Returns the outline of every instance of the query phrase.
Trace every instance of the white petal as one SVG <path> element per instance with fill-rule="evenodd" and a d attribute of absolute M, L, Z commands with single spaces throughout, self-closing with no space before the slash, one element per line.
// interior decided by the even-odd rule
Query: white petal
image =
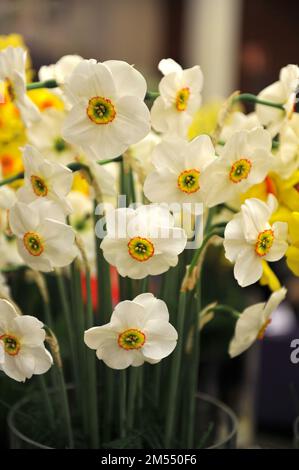
<path fill-rule="evenodd" d="M 164 76 L 165 75 L 175 72 L 180 72 L 182 71 L 182 67 L 176 62 L 173 59 L 169 58 L 167 59 L 163 59 L 159 62 L 158 67 L 158 68 Z"/>
<path fill-rule="evenodd" d="M 142 100 L 144 99 L 147 90 L 147 86 L 146 81 L 140 72 L 139 72 L 131 65 L 126 62 L 122 61 L 114 60 L 104 61 L 104 63 L 109 69 L 111 71 L 116 88 L 118 96 L 125 96 L 127 95 L 136 96 Z"/>
<path fill-rule="evenodd" d="M 254 283 L 258 281 L 262 275 L 263 270 L 262 265 L 261 259 L 256 254 L 253 247 L 244 248 L 240 253 L 236 261 L 234 268 L 234 275 L 238 283 L 241 287 L 245 287 Z"/>
<path fill-rule="evenodd" d="M 12 231 L 16 236 L 21 237 L 28 231 L 34 231 L 38 225 L 39 221 L 38 215 L 35 210 L 31 207 L 21 202 L 17 202 L 11 209 L 9 213 L 9 221 L 10 227 Z"/>

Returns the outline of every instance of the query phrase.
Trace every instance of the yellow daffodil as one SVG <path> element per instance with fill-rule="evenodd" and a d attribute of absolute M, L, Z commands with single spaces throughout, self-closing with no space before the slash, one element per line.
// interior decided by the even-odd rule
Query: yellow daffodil
<path fill-rule="evenodd" d="M 28 95 L 32 101 L 36 104 L 40 111 L 43 111 L 50 108 L 54 108 L 59 110 L 63 110 L 64 106 L 63 102 L 57 95 L 46 89 L 37 89 L 33 90 L 29 90 Z"/>
<path fill-rule="evenodd" d="M 194 117 L 188 132 L 188 138 L 191 139 L 201 134 L 212 134 L 215 129 L 217 122 L 217 117 L 220 110 L 222 104 L 221 101 L 214 101 L 206 104 L 199 109 L 196 113 Z"/>
<path fill-rule="evenodd" d="M 279 290 L 281 287 L 280 281 L 276 275 L 272 270 L 267 262 L 263 260 L 262 263 L 263 268 L 263 272 L 262 276 L 260 280 L 260 284 L 263 286 L 268 286 L 272 292 Z"/>

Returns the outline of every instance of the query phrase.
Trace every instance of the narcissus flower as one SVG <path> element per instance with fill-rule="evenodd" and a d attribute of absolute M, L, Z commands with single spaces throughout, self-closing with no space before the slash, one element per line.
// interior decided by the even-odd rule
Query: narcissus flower
<path fill-rule="evenodd" d="M 293 64 L 289 64 L 280 70 L 279 80 L 267 87 L 259 93 L 258 97 L 259 99 L 281 104 L 284 106 L 284 110 L 282 110 L 272 107 L 259 104 L 256 107 L 256 113 L 259 119 L 260 123 L 268 129 L 272 136 L 274 136 L 280 131 L 281 127 L 286 121 L 292 117 L 296 100 L 296 95 L 298 91 L 299 83 L 299 67 Z"/>
<path fill-rule="evenodd" d="M 107 227 L 107 234 L 102 241 L 101 246 L 105 259 L 111 264 L 116 267 L 120 275 L 124 276 L 128 276 L 134 279 L 140 279 L 150 275 L 158 275 L 168 270 L 170 266 L 175 266 L 178 261 L 178 254 L 184 250 L 187 240 L 187 238 L 184 230 L 174 226 L 174 218 L 166 208 L 158 205 L 139 206 L 136 210 L 124 208 L 109 211 L 106 217 Z"/>
<path fill-rule="evenodd" d="M 275 157 L 276 159 L 276 166 L 275 170 L 279 176 L 285 179 L 289 178 L 299 167 L 299 113 L 294 113 L 292 117 L 282 128 L 280 132 L 279 144 L 279 148 L 277 153 Z"/>
<path fill-rule="evenodd" d="M 245 309 L 238 319 L 236 324 L 234 336 L 230 343 L 229 350 L 230 357 L 235 357 L 247 350 L 257 339 L 263 339 L 266 329 L 271 321 L 271 316 L 278 306 L 285 298 L 287 290 L 283 287 L 272 294 L 266 303 L 264 302 L 253 305 Z"/>
<path fill-rule="evenodd" d="M 52 357 L 46 349 L 44 345 L 45 335 L 45 331 L 43 328 L 43 323 L 34 317 L 27 315 L 22 316 L 18 314 L 13 305 L 7 300 L 0 299 L 0 345 L 2 345 L 2 364 L 0 360 L 0 369 L 9 377 L 19 382 L 23 382 L 35 375 L 43 374 L 49 370 L 53 362 Z"/>
<path fill-rule="evenodd" d="M 239 131 L 232 135 L 221 150 L 220 156 L 215 160 L 209 169 L 202 177 L 202 190 L 207 193 L 206 203 L 208 207 L 212 207 L 218 204 L 229 201 L 239 194 L 246 191 L 249 187 L 264 180 L 269 170 L 274 164 L 274 158 L 271 153 L 271 135 L 260 127 L 249 131 Z"/>
<path fill-rule="evenodd" d="M 116 157 L 124 152 L 131 145 L 141 140 L 150 130 L 150 118 L 149 111 L 143 100 L 146 92 L 146 82 L 142 75 L 132 66 L 123 61 L 107 61 L 103 63 L 98 63 L 94 60 L 83 60 L 74 70 L 65 87 L 72 106 L 64 124 L 63 136 L 67 141 L 81 146 L 86 154 L 97 160 Z"/>
<path fill-rule="evenodd" d="M 270 195 L 267 203 L 255 198 L 249 199 L 241 206 L 241 211 L 235 215 L 231 221 L 227 224 L 224 234 L 224 245 L 226 258 L 235 263 L 234 270 L 234 275 L 240 286 L 245 287 L 258 281 L 261 277 L 263 273 L 263 260 L 268 261 L 277 261 L 283 257 L 288 247 L 287 241 L 288 229 L 288 223 L 277 221 L 271 225 L 269 221 L 272 214 L 277 208 L 277 201 L 275 197 Z"/>
<path fill-rule="evenodd" d="M 44 159 L 38 150 L 31 146 L 27 145 L 24 147 L 23 159 L 25 171 L 24 178 L 24 185 L 17 191 L 17 196 L 20 201 L 27 203 L 31 202 L 38 198 L 41 198 L 45 200 L 51 200 L 61 206 L 66 213 L 71 212 L 71 206 L 67 201 L 66 196 L 69 192 L 71 188 L 73 179 L 72 171 L 68 168 L 58 163 Z"/>
<path fill-rule="evenodd" d="M 151 131 L 146 137 L 139 142 L 131 146 L 130 147 L 127 152 L 131 166 L 138 176 L 140 183 L 143 184 L 146 177 L 150 172 L 154 170 L 152 162 L 152 156 L 153 152 L 156 147 L 161 141 L 161 136 L 156 133 Z"/>
<path fill-rule="evenodd" d="M 63 85 L 68 79 L 75 68 L 79 63 L 83 61 L 82 57 L 78 55 L 65 55 L 58 60 L 56 64 L 52 64 L 47 66 L 42 66 L 39 71 L 38 74 L 40 80 L 43 81 L 52 79 L 56 80 L 59 85 Z"/>
<path fill-rule="evenodd" d="M 247 130 L 248 131 L 260 126 L 260 123 L 256 113 L 245 114 L 241 112 L 237 111 L 232 114 L 231 118 L 227 124 L 223 128 L 221 132 L 220 139 L 226 142 L 235 132 L 243 130 Z"/>
<path fill-rule="evenodd" d="M 26 94 L 26 79 L 25 75 L 26 51 L 21 48 L 10 47 L 0 52 L 0 81 L 4 81 L 9 100 L 13 102 L 20 112 L 25 125 L 28 126 L 32 122 L 39 119 L 39 112 L 37 108 Z"/>
<path fill-rule="evenodd" d="M 161 80 L 159 86 L 160 95 L 155 101 L 151 110 L 152 124 L 156 131 L 167 133 L 172 133 L 186 137 L 193 118 L 201 103 L 201 92 L 203 84 L 203 75 L 199 66 L 195 66 L 184 71 L 181 66 L 171 59 L 163 59 L 159 64 L 159 68 L 165 76 Z"/>
<path fill-rule="evenodd" d="M 201 176 L 206 169 L 209 174 L 209 166 L 216 158 L 214 147 L 209 136 L 205 135 L 201 135 L 190 142 L 182 139 L 177 139 L 165 140 L 155 148 L 152 157 L 152 162 L 156 170 L 148 175 L 145 181 L 144 188 L 144 193 L 149 200 L 153 202 L 166 203 L 190 203 L 194 206 L 189 209 L 193 211 L 196 209 L 195 204 L 200 203 L 205 201 L 205 196 L 201 187 Z"/>
<path fill-rule="evenodd" d="M 17 237 L 17 243 L 19 254 L 27 265 L 33 269 L 39 270 L 44 272 L 51 271 L 56 267 L 61 267 L 69 265 L 77 254 L 77 250 L 74 244 L 75 235 L 73 229 L 69 226 L 65 224 L 65 215 L 57 204 L 51 201 L 45 201 L 38 199 L 27 205 L 21 202 L 16 203 L 9 213 L 9 222 L 12 233 Z"/>
<path fill-rule="evenodd" d="M 44 158 L 61 163 L 65 165 L 75 161 L 79 154 L 78 149 L 65 141 L 62 136 L 62 128 L 66 115 L 63 110 L 58 110 L 53 108 L 49 108 L 41 114 L 41 118 L 38 122 L 33 124 L 28 131 L 28 141 L 41 152 Z"/>
<path fill-rule="evenodd" d="M 165 302 L 156 298 L 150 293 L 146 293 L 135 297 L 133 301 L 124 301 L 119 303 L 112 314 L 110 322 L 103 326 L 91 328 L 85 332 L 84 341 L 89 348 L 96 350 L 96 354 L 99 359 L 104 361 L 106 365 L 114 369 L 124 369 L 130 366 L 139 367 L 145 362 L 155 364 L 172 353 L 176 346 L 178 336 L 176 330 L 169 322 L 169 314 Z"/>

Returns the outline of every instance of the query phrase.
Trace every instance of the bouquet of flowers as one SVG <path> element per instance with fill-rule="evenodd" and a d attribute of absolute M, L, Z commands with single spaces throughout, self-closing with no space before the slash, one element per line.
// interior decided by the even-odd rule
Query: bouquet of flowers
<path fill-rule="evenodd" d="M 286 258 L 287 267 L 299 276 L 299 116 L 294 110 L 299 82 L 299 69 L 295 64 L 283 67 L 278 80 L 256 95 L 234 92 L 222 105 L 213 126 L 204 134 L 199 123 L 205 120 L 201 98 L 203 75 L 199 65 L 185 69 L 171 59 L 162 59 L 158 67 L 163 76 L 156 91 L 149 91 L 144 77 L 136 68 L 123 61 L 111 60 L 102 63 L 75 55 L 64 56 L 56 64 L 41 67 L 34 82 L 29 54 L 21 39 L 13 35 L 0 40 L 0 154 L 2 171 L 0 194 L 1 225 L 0 242 L 1 259 L 0 312 L 0 369 L 12 380 L 23 382 L 35 376 L 32 387 L 23 386 L 32 403 L 26 411 L 18 414 L 18 425 L 23 434 L 33 423 L 40 445 L 65 448 L 136 447 L 164 448 L 175 447 L 193 448 L 206 445 L 205 438 L 198 431 L 197 399 L 200 344 L 200 331 L 217 316 L 234 319 L 236 327 L 227 351 L 232 358 L 241 354 L 265 333 L 273 312 L 287 294 L 268 264 Z M 273 292 L 267 302 L 251 305 L 241 312 L 233 305 L 220 304 L 215 291 L 215 303 L 205 304 L 202 294 L 202 278 L 207 248 L 216 244 L 223 245 L 225 258 L 232 264 L 235 280 L 243 288 L 258 282 L 268 285 Z M 33 282 L 40 299 L 38 311 L 23 311 L 12 296 L 13 280 L 22 272 L 23 294 Z M 242 102 L 254 103 L 255 111 L 248 114 L 242 113 Z"/>

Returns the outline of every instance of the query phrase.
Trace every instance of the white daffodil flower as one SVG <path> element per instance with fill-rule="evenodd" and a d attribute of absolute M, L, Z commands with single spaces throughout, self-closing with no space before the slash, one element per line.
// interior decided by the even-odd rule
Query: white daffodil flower
<path fill-rule="evenodd" d="M 256 113 L 261 124 L 267 128 L 273 137 L 280 131 L 281 127 L 286 121 L 292 117 L 296 100 L 296 95 L 298 91 L 299 83 L 299 67 L 293 64 L 289 64 L 280 70 L 279 80 L 267 87 L 259 93 L 258 97 L 259 99 L 281 104 L 284 106 L 284 111 L 273 107 L 259 104 L 256 105 Z"/>
<path fill-rule="evenodd" d="M 220 135 L 220 140 L 226 142 L 234 134 L 238 131 L 244 130 L 248 131 L 260 126 L 259 120 L 257 116 L 254 112 L 247 114 L 237 111 L 232 114 L 231 118 L 227 124 L 223 128 Z"/>
<path fill-rule="evenodd" d="M 8 300 L 0 299 L 0 344 L 2 344 L 2 363 L 0 362 L 0 369 L 9 377 L 19 382 L 23 382 L 35 375 L 43 374 L 49 370 L 53 362 L 52 356 L 47 350 L 44 345 L 45 337 L 45 331 L 43 328 L 43 323 L 36 318 L 28 315 L 23 316 L 18 314 L 14 306 Z M 0 360 L 1 358 L 1 350 L 0 352 Z"/>
<path fill-rule="evenodd" d="M 236 323 L 234 336 L 230 343 L 229 350 L 229 354 L 231 357 L 235 357 L 247 350 L 257 339 L 263 339 L 266 329 L 271 321 L 271 316 L 278 306 L 285 298 L 287 291 L 284 287 L 271 294 L 267 302 L 259 303 L 246 308 L 240 316 Z"/>
<path fill-rule="evenodd" d="M 202 189 L 206 194 L 206 203 L 208 207 L 212 207 L 218 204 L 230 201 L 253 185 L 262 182 L 265 178 L 270 169 L 274 166 L 275 160 L 271 152 L 272 141 L 269 132 L 260 127 L 249 131 L 239 131 L 232 135 L 221 150 L 220 156 L 214 161 L 208 171 L 201 177 Z"/>
<path fill-rule="evenodd" d="M 16 48 L 10 46 L 0 52 L 0 82 L 2 81 L 5 83 L 7 91 L 11 100 L 19 110 L 23 121 L 26 126 L 28 126 L 33 122 L 40 118 L 39 110 L 26 94 L 26 78 L 25 74 L 26 56 L 27 52 L 22 48 Z"/>
<path fill-rule="evenodd" d="M 23 161 L 25 170 L 24 175 L 24 184 L 17 192 L 17 199 L 25 203 L 29 203 L 37 199 L 51 200 L 53 201 L 62 207 L 65 213 L 70 213 L 72 209 L 70 205 L 67 201 L 66 196 L 69 192 L 71 188 L 73 179 L 72 171 L 59 163 L 54 162 L 44 159 L 38 150 L 31 146 L 26 145 L 23 151 Z"/>
<path fill-rule="evenodd" d="M 28 130 L 28 141 L 41 152 L 44 157 L 45 158 L 51 161 L 55 161 L 66 165 L 75 161 L 79 154 L 79 150 L 65 141 L 62 136 L 62 129 L 66 116 L 65 111 L 53 108 L 49 108 L 41 113 L 41 119 L 32 125 Z"/>
<path fill-rule="evenodd" d="M 77 55 L 65 55 L 58 60 L 57 63 L 46 66 L 42 66 L 39 70 L 38 74 L 39 80 L 44 81 L 52 79 L 56 80 L 59 85 L 62 85 L 66 83 L 71 74 L 75 68 L 80 62 L 84 60 L 81 56 Z"/>
<path fill-rule="evenodd" d="M 194 212 L 196 208 L 195 204 L 205 202 L 205 197 L 201 187 L 201 176 L 205 170 L 209 175 L 209 165 L 217 159 L 213 145 L 209 136 L 205 135 L 202 135 L 189 142 L 185 140 L 176 138 L 163 141 L 155 149 L 152 156 L 152 160 L 155 170 L 147 176 L 143 189 L 146 197 L 153 202 L 164 203 L 176 203 L 180 204 L 191 203 L 190 210 Z"/>
<path fill-rule="evenodd" d="M 91 328 L 85 332 L 84 341 L 89 348 L 96 350 L 97 359 L 103 360 L 106 365 L 114 369 L 124 369 L 130 366 L 138 367 L 147 362 L 154 364 L 159 362 L 172 353 L 176 346 L 178 336 L 176 330 L 169 322 L 169 314 L 165 302 L 156 298 L 150 293 L 146 293 L 136 296 L 133 301 L 124 301 L 119 303 L 112 314 L 110 322 L 103 326 Z"/>
<path fill-rule="evenodd" d="M 172 266 L 176 266 L 178 259 L 178 255 L 184 250 L 187 240 L 186 234 L 184 230 L 174 226 L 174 219 L 169 210 L 164 207 L 156 205 L 139 206 L 136 210 L 128 208 L 122 208 L 114 210 L 110 210 L 106 216 L 107 228 L 107 234 L 102 241 L 101 246 L 104 256 L 108 263 L 116 267 L 120 275 L 129 277 L 135 279 L 140 279 L 150 275 L 157 275 L 166 271 Z"/>
<path fill-rule="evenodd" d="M 286 179 L 290 177 L 299 167 L 299 113 L 294 113 L 292 117 L 282 128 L 280 132 L 279 147 L 277 154 L 275 156 L 276 165 L 275 166 L 275 172 L 277 172 L 281 178 Z"/>
<path fill-rule="evenodd" d="M 0 234 L 0 267 L 5 269 L 17 266 L 21 266 L 25 263 L 18 252 L 17 239 L 15 235 L 11 233 L 11 232 L 8 226 L 5 231 Z"/>
<path fill-rule="evenodd" d="M 139 181 L 143 184 L 146 177 L 150 172 L 154 170 L 154 167 L 152 163 L 152 154 L 157 145 L 161 142 L 161 136 L 156 133 L 151 131 L 146 137 L 137 143 L 133 145 L 128 149 L 128 153 L 130 157 L 130 163 L 132 168 L 137 174 L 139 178 Z"/>
<path fill-rule="evenodd" d="M 9 213 L 9 224 L 13 234 L 17 237 L 17 244 L 19 253 L 26 265 L 33 269 L 46 272 L 51 271 L 56 267 L 63 267 L 69 265 L 77 254 L 77 250 L 74 244 L 75 235 L 73 230 L 70 226 L 65 224 L 65 215 L 59 206 L 51 201 L 46 201 L 38 199 L 28 205 L 21 202 L 16 203 Z"/>
<path fill-rule="evenodd" d="M 241 287 L 245 287 L 256 282 L 261 278 L 263 271 L 262 260 L 270 262 L 277 261 L 283 257 L 288 247 L 287 239 L 288 233 L 288 223 L 279 221 L 270 225 L 269 220 L 272 214 L 277 209 L 277 200 L 273 195 L 269 195 L 267 203 L 255 198 L 247 199 L 245 203 L 241 206 L 241 211 L 235 215 L 231 221 L 227 224 L 224 234 L 224 243 L 225 255 L 227 259 L 234 263 L 234 276 Z"/>
<path fill-rule="evenodd" d="M 88 156 L 96 160 L 116 157 L 123 153 L 130 145 L 139 141 L 150 132 L 150 116 L 149 111 L 144 101 L 147 86 L 144 78 L 133 66 L 121 61 L 107 61 L 99 64 L 94 60 L 85 60 L 77 65 L 65 87 L 67 94 L 72 105 L 64 125 L 63 136 L 69 142 L 80 146 Z"/>
<path fill-rule="evenodd" d="M 159 87 L 160 96 L 155 100 L 151 109 L 152 124 L 155 130 L 159 132 L 175 134 L 183 137 L 187 136 L 188 129 L 196 112 L 201 104 L 201 92 L 203 84 L 203 75 L 199 66 L 195 66 L 184 71 L 181 66 L 171 59 L 163 59 L 159 64 L 159 68 L 165 75 L 160 82 Z"/>
<path fill-rule="evenodd" d="M 94 272 L 95 268 L 96 255 L 95 246 L 95 237 L 93 219 L 93 214 L 94 208 L 92 200 L 89 196 L 77 191 L 71 191 L 68 196 L 68 200 L 70 201 L 73 210 L 69 217 L 70 224 L 79 235 L 82 240 L 91 271 Z M 79 255 L 81 257 L 80 252 Z"/>

